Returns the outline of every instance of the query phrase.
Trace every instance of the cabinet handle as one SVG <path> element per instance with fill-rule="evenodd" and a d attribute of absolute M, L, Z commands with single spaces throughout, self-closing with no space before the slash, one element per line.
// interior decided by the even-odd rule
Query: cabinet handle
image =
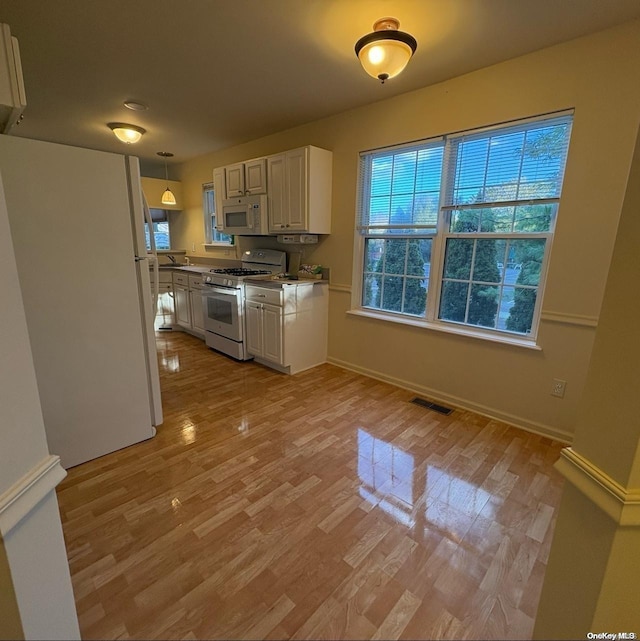
<path fill-rule="evenodd" d="M 288 224 L 286 224 L 287 229 L 290 225 Z"/>

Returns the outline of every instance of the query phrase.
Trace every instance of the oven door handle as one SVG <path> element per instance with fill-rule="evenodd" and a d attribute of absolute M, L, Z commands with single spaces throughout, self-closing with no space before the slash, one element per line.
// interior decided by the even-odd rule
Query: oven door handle
<path fill-rule="evenodd" d="M 203 294 L 206 295 L 209 293 L 214 293 L 228 295 L 232 296 L 236 296 L 239 290 L 234 288 L 225 288 L 214 286 L 208 286 L 203 290 Z"/>

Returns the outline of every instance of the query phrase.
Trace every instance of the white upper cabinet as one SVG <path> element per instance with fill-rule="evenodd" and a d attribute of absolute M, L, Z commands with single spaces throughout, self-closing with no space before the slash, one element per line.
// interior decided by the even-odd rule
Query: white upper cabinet
<path fill-rule="evenodd" d="M 154 209 L 183 210 L 182 187 L 181 182 L 175 181 L 145 177 L 141 177 L 141 181 L 142 189 L 149 207 Z M 168 186 L 176 198 L 176 205 L 166 205 L 161 202 L 162 195 Z"/>
<path fill-rule="evenodd" d="M 18 42 L 16 38 L 11 36 L 9 25 L 0 24 L 0 132 L 6 134 L 13 126 L 19 122 L 26 105 L 26 96 L 22 72 Z"/>
<path fill-rule="evenodd" d="M 231 198 L 241 196 L 263 194 L 267 192 L 266 171 L 266 158 L 260 158 L 232 165 L 225 167 L 225 181 L 226 197 Z"/>
<path fill-rule="evenodd" d="M 331 229 L 331 195 L 332 173 L 332 152 L 312 146 L 308 146 L 267 157 L 269 233 L 295 232 L 302 233 L 330 234 Z"/>

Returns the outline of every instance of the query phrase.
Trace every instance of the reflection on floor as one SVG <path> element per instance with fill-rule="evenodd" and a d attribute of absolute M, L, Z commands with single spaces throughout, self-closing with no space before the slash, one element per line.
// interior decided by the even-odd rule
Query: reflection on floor
<path fill-rule="evenodd" d="M 165 422 L 154 439 L 71 469 L 58 493 L 83 638 L 242 639 L 275 638 L 394 639 L 528 638 L 531 634 L 561 491 L 561 479 L 552 467 L 561 445 L 459 409 L 447 417 L 409 403 L 413 394 L 327 364 L 291 378 L 250 362 L 239 363 L 205 348 L 201 341 L 182 333 L 158 333 Z"/>

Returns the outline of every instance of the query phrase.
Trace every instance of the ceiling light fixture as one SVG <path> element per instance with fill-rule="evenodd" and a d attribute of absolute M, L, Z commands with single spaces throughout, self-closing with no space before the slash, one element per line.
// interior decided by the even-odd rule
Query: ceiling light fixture
<path fill-rule="evenodd" d="M 138 111 L 143 111 L 148 109 L 147 105 L 143 103 L 135 101 L 126 101 L 123 103 L 125 107 L 131 110 Z"/>
<path fill-rule="evenodd" d="M 169 152 L 157 152 L 157 154 L 165 159 L 165 176 L 167 184 L 167 188 L 162 195 L 161 199 L 161 203 L 165 205 L 176 205 L 176 199 L 174 195 L 170 190 L 169 185 L 167 159 L 174 156 L 174 154 Z"/>
<path fill-rule="evenodd" d="M 124 123 L 108 123 L 108 127 L 112 130 L 116 137 L 123 142 L 129 144 L 137 143 L 145 132 L 147 131 L 141 127 Z"/>
<path fill-rule="evenodd" d="M 389 16 L 376 21 L 373 26 L 374 31 L 360 38 L 355 45 L 355 52 L 366 72 L 373 77 L 378 79 L 383 83 L 388 79 L 396 76 L 404 69 L 411 58 L 417 47 L 417 42 L 414 37 L 407 33 L 398 30 L 400 22 L 395 18 Z"/>

